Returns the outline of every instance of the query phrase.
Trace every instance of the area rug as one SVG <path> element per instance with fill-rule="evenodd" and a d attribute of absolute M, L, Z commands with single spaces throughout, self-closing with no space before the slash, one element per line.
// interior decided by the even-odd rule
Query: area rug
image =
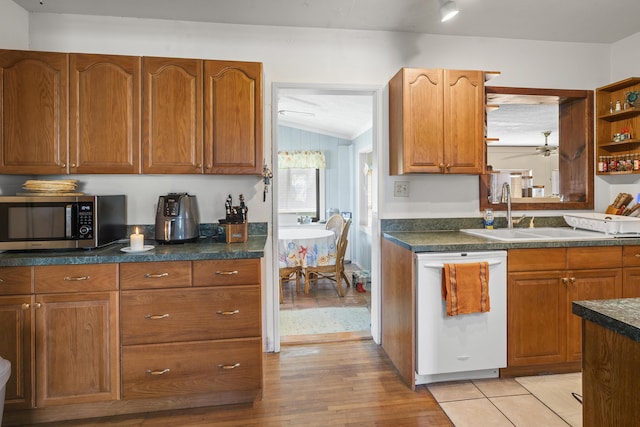
<path fill-rule="evenodd" d="M 364 331 L 370 329 L 371 316 L 369 310 L 365 307 L 329 307 L 325 308 L 314 308 L 294 310 L 280 310 L 280 336 L 321 334 L 343 332 Z"/>
<path fill-rule="evenodd" d="M 516 381 L 529 391 L 539 400 L 559 416 L 572 427 L 582 427 L 582 404 L 571 394 L 574 393 L 580 398 L 582 394 L 582 382 L 581 373 L 533 376 L 516 378 Z"/>

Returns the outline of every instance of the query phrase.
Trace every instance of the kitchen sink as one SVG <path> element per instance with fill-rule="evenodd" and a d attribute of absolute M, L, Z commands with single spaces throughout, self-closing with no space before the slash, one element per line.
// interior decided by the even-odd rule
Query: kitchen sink
<path fill-rule="evenodd" d="M 546 228 L 505 229 L 461 229 L 462 232 L 473 235 L 495 240 L 506 242 L 531 241 L 564 241 L 587 240 L 592 240 L 613 238 L 616 236 L 599 232 L 565 227 L 548 227 Z"/>

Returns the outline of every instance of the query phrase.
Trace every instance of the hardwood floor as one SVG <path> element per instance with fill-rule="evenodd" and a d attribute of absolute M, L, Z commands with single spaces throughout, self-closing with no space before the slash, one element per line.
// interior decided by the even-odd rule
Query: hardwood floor
<path fill-rule="evenodd" d="M 207 408 L 155 413 L 52 424 L 47 426 L 148 426 L 159 427 L 190 426 L 263 426 L 267 427 L 286 426 L 423 426 L 436 427 L 453 425 L 425 387 L 419 387 L 414 393 L 403 384 L 391 366 L 382 349 L 371 340 L 357 340 L 345 342 L 284 346 L 280 353 L 265 353 L 264 358 L 264 398 L 251 405 L 236 405 L 229 407 Z"/>

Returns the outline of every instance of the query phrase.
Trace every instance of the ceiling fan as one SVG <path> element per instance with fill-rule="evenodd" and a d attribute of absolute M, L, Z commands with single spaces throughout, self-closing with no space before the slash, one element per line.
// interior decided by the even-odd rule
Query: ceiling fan
<path fill-rule="evenodd" d="M 536 151 L 540 154 L 546 157 L 549 157 L 552 153 L 556 151 L 558 147 L 556 146 L 549 146 L 548 143 L 548 137 L 551 133 L 551 131 L 546 131 L 542 133 L 545 137 L 545 142 L 544 146 L 536 147 Z"/>

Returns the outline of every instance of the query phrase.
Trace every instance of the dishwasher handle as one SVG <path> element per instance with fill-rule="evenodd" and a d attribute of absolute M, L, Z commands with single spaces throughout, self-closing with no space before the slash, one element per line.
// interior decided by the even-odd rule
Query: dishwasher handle
<path fill-rule="evenodd" d="M 432 264 L 426 263 L 428 264 L 423 264 L 423 267 L 428 268 L 437 268 L 439 269 L 444 268 L 444 263 L 436 264 Z M 498 265 L 502 263 L 504 261 L 498 260 L 491 260 L 493 261 L 488 261 L 488 265 L 491 266 Z"/>

